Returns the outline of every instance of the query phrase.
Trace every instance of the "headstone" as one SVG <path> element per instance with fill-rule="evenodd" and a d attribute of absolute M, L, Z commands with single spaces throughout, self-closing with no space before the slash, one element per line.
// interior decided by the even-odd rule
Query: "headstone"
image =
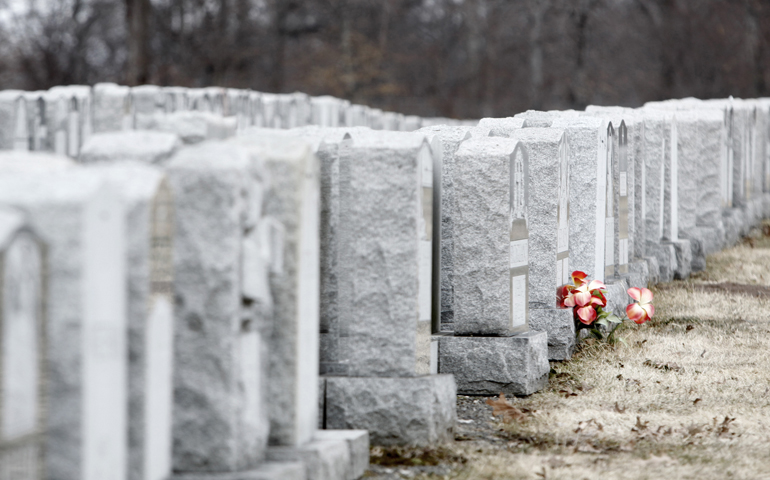
<path fill-rule="evenodd" d="M 528 162 L 523 147 L 515 140 L 491 137 L 467 140 L 460 145 L 455 155 L 454 192 L 455 197 L 453 250 L 454 282 L 454 335 L 510 335 L 528 330 L 529 271 L 528 266 L 529 226 L 527 215 Z"/>
<path fill-rule="evenodd" d="M 163 101 L 164 109 L 165 113 L 171 113 L 184 111 L 188 110 L 187 88 L 181 87 L 164 87 L 162 94 L 165 97 Z"/>
<path fill-rule="evenodd" d="M 484 118 L 479 121 L 478 126 L 483 128 L 490 129 L 490 136 L 508 137 L 513 131 L 524 127 L 525 120 L 522 118 L 506 117 L 508 118 Z"/>
<path fill-rule="evenodd" d="M 583 116 L 560 116 L 553 121 L 551 128 L 566 131 L 569 159 L 569 222 L 570 226 L 569 249 L 569 271 L 579 270 L 585 272 L 590 278 L 603 280 L 605 272 L 605 238 L 607 182 L 607 163 L 610 151 L 607 141 L 608 123 L 606 119 Z"/>
<path fill-rule="evenodd" d="M 266 226 L 260 221 L 264 170 L 254 167 L 246 149 L 218 142 L 207 142 L 200 145 L 180 150 L 169 162 L 166 170 L 175 203 L 174 248 L 174 295 L 175 301 L 173 455 L 173 467 L 175 474 L 240 472 L 256 468 L 264 456 L 269 428 L 267 413 L 266 377 L 268 356 L 265 345 L 272 299 L 267 291 L 267 271 L 246 270 L 244 256 L 257 254 L 271 245 L 258 243 L 258 234 Z M 278 265 L 281 258 L 268 250 L 265 256 Z"/>
<path fill-rule="evenodd" d="M 23 92 L 16 90 L 4 90 L 0 92 L 0 149 L 5 150 L 28 150 L 29 146 L 29 141 L 27 119 L 27 105 L 24 99 Z"/>
<path fill-rule="evenodd" d="M 164 101 L 166 100 L 161 87 L 150 85 L 143 85 L 131 88 L 131 94 L 133 101 L 135 120 L 135 128 L 138 130 L 144 130 L 149 128 L 153 119 L 157 113 L 161 113 L 165 111 Z"/>
<path fill-rule="evenodd" d="M 143 130 L 134 130 L 130 131 L 110 132 L 93 135 L 82 148 L 79 157 L 80 163 L 111 162 L 129 160 L 139 161 L 148 164 L 164 164 L 180 148 L 181 144 L 179 137 L 172 133 Z"/>
<path fill-rule="evenodd" d="M 532 330 L 548 332 L 549 360 L 569 360 L 574 348 L 574 323 L 571 310 L 557 308 L 556 293 L 561 286 L 570 282 L 570 194 L 569 173 L 570 155 L 564 130 L 553 128 L 525 128 L 516 130 L 510 136 L 522 144 L 528 153 L 527 182 L 527 198 L 528 249 L 529 326 Z"/>
<path fill-rule="evenodd" d="M 129 87 L 121 86 L 110 83 L 101 83 L 95 85 L 93 91 L 93 132 L 96 133 L 133 129 L 133 113 Z"/>
<path fill-rule="evenodd" d="M 454 233 L 455 229 L 454 224 L 456 200 L 454 188 L 454 180 L 456 165 L 455 154 L 462 142 L 472 137 L 472 127 L 460 127 L 435 126 L 422 128 L 417 133 L 437 136 L 443 145 L 443 157 L 441 173 L 440 206 L 441 235 L 440 250 L 440 293 L 438 311 L 441 331 L 453 331 L 454 305 L 454 262 L 453 257 Z"/>
<path fill-rule="evenodd" d="M 339 122 L 340 108 L 341 104 L 340 100 L 334 97 L 328 96 L 322 96 L 318 97 L 311 97 L 312 117 L 312 124 L 323 127 L 339 127 Z"/>
<path fill-rule="evenodd" d="M 195 144 L 207 140 L 223 140 L 235 136 L 238 128 L 237 119 L 233 117 L 224 117 L 209 112 L 195 111 L 183 111 L 170 114 L 158 114 L 148 122 L 150 129 L 174 134 L 180 138 L 184 144 Z"/>
<path fill-rule="evenodd" d="M 126 232 L 128 236 L 126 256 L 127 269 L 128 369 L 128 412 L 130 420 L 128 427 L 128 480 L 166 480 L 171 474 L 173 381 L 173 357 L 174 335 L 173 263 L 174 203 L 165 177 L 160 169 L 136 162 L 123 162 L 116 164 L 101 163 L 90 168 L 118 186 L 126 207 Z"/>
<path fill-rule="evenodd" d="M 44 477 L 43 461 L 45 457 L 44 437 L 45 421 L 47 341 L 43 302 L 45 262 L 44 247 L 35 233 L 30 229 L 24 216 L 17 210 L 0 205 L 0 479 L 39 480 Z"/>
<path fill-rule="evenodd" d="M 47 130 L 45 108 L 45 102 L 43 98 L 44 91 L 31 92 L 25 96 L 27 107 L 29 114 L 28 123 L 30 126 L 30 142 L 29 146 L 31 151 L 42 151 L 49 150 L 47 142 L 48 133 Z"/>
<path fill-rule="evenodd" d="M 118 193 L 96 173 L 73 168 L 47 173 L 0 173 L 0 203 L 13 205 L 27 214 L 31 224 L 48 246 L 46 302 L 48 337 L 57 340 L 47 345 L 47 364 L 49 368 L 46 387 L 51 402 L 46 406 L 45 475 L 50 478 L 107 479 L 124 480 L 126 470 L 127 393 L 126 388 L 126 308 L 124 212 Z"/>

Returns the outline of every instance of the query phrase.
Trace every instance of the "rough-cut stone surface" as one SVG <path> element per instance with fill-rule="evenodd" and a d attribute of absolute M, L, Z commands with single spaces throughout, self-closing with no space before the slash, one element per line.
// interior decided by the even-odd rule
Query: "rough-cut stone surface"
<path fill-rule="evenodd" d="M 675 248 L 671 242 L 664 242 L 662 243 L 648 243 L 647 251 L 657 259 L 659 276 L 658 278 L 658 282 L 663 283 L 671 282 L 674 278 L 674 273 L 677 268 L 677 261 Z"/>
<path fill-rule="evenodd" d="M 570 159 L 570 236 L 569 240 L 570 254 L 570 270 L 579 270 L 584 272 L 591 278 L 600 279 L 604 278 L 604 241 L 605 211 L 607 143 L 607 121 L 601 118 L 585 117 L 561 116 L 552 122 L 552 128 L 564 130 L 567 136 Z"/>
<path fill-rule="evenodd" d="M 297 461 L 291 462 L 265 462 L 255 469 L 238 472 L 216 473 L 177 473 L 170 477 L 171 480 L 307 480 L 306 469 L 305 465 L 301 462 Z"/>
<path fill-rule="evenodd" d="M 660 262 L 662 258 L 656 253 L 657 247 L 664 236 L 664 202 L 665 170 L 666 160 L 670 155 L 670 122 L 664 112 L 646 109 L 642 110 L 644 116 L 645 132 L 645 208 L 646 242 L 645 255 L 655 255 Z M 671 281 L 662 276 L 661 281 Z M 665 268 L 662 263 L 660 268 Z"/>
<path fill-rule="evenodd" d="M 676 267 L 674 270 L 674 278 L 681 280 L 687 279 L 692 271 L 691 265 L 692 265 L 693 258 L 691 242 L 685 239 L 680 239 L 675 241 L 671 242 L 674 248 L 676 256 Z"/>
<path fill-rule="evenodd" d="M 317 425 L 317 384 L 319 357 L 319 216 L 320 210 L 319 163 L 309 144 L 294 138 L 251 136 L 240 136 L 231 143 L 245 146 L 255 167 L 262 167 L 270 181 L 264 194 L 264 214 L 277 224 L 282 240 L 271 246 L 275 267 L 268 278 L 274 305 L 271 334 L 269 342 L 270 445 L 298 446 L 310 440 Z"/>
<path fill-rule="evenodd" d="M 99 83 L 94 86 L 93 91 L 93 133 L 100 133 L 114 131 L 118 131 L 130 128 L 133 128 L 133 118 L 130 116 L 131 112 L 131 106 L 129 94 L 130 88 L 111 83 Z"/>
<path fill-rule="evenodd" d="M 558 112 L 549 112 L 533 110 L 528 110 L 528 111 L 519 113 L 513 116 L 516 119 L 523 119 L 525 122 L 523 126 L 525 128 L 547 128 L 551 126 L 554 119 L 558 116 Z"/>
<path fill-rule="evenodd" d="M 209 143 L 181 150 L 169 163 L 168 176 L 175 199 L 176 222 L 174 239 L 175 345 L 174 470 L 179 472 L 202 471 L 240 471 L 255 468 L 262 458 L 267 441 L 268 423 L 263 395 L 265 391 L 261 328 L 264 318 L 242 321 L 242 253 L 244 222 L 249 216 L 254 201 L 250 196 L 257 181 L 250 157 L 245 149 L 221 143 Z"/>
<path fill-rule="evenodd" d="M 315 440 L 330 441 L 345 441 L 348 446 L 350 457 L 350 464 L 348 468 L 348 477 L 350 480 L 361 478 L 369 466 L 369 453 L 370 449 L 369 438 L 369 433 L 365 430 L 321 430 L 315 433 Z"/>
<path fill-rule="evenodd" d="M 457 385 L 458 394 L 479 395 L 496 395 L 502 392 L 515 395 L 529 395 L 543 388 L 547 383 L 549 370 L 547 336 L 546 332 L 527 332 L 527 333 L 506 337 L 469 337 L 445 336 L 440 339 L 439 352 L 439 365 L 441 373 L 453 374 Z"/>
<path fill-rule="evenodd" d="M 513 331 L 512 305 L 510 277 L 510 250 L 511 220 L 510 201 L 512 157 L 518 145 L 517 140 L 495 137 L 468 139 L 460 146 L 455 156 L 454 186 L 453 191 L 455 196 L 453 252 L 454 282 L 454 333 L 461 335 L 506 335 Z"/>
<path fill-rule="evenodd" d="M 326 398 L 326 429 L 364 429 L 369 431 L 371 445 L 433 445 L 453 440 L 456 420 L 456 399 L 457 391 L 454 378 L 450 375 L 429 375 L 408 378 L 358 377 L 327 377 Z"/>
<path fill-rule="evenodd" d="M 521 118 L 508 117 L 506 118 L 484 118 L 479 121 L 478 127 L 489 129 L 491 136 L 505 137 L 509 137 L 512 132 L 517 129 L 523 128 L 525 120 Z"/>
<path fill-rule="evenodd" d="M 660 283 L 660 269 L 657 257 L 652 256 L 644 257 L 644 261 L 647 263 L 648 277 L 648 285 L 652 285 Z"/>
<path fill-rule="evenodd" d="M 607 288 L 607 292 L 606 296 L 608 309 L 617 315 L 622 318 L 625 314 L 625 310 L 632 298 L 626 293 L 629 286 L 625 279 L 618 279 L 610 283 L 606 284 Z"/>
<path fill-rule="evenodd" d="M 80 151 L 79 161 L 83 163 L 109 162 L 131 160 L 151 164 L 163 164 L 177 151 L 181 144 L 177 136 L 169 133 L 149 131 L 127 131 L 123 132 L 109 132 L 92 135 Z"/>
<path fill-rule="evenodd" d="M 47 245 L 46 324 L 50 341 L 47 346 L 47 397 L 57 401 L 48 402 L 46 414 L 45 472 L 51 478 L 84 478 L 89 471 L 126 472 L 126 433 L 126 307 L 124 211 L 118 192 L 97 173 L 78 169 L 68 169 L 43 173 L 3 173 L 0 166 L 0 203 L 13 206 L 24 212 L 33 227 Z"/>
<path fill-rule="evenodd" d="M 424 232 L 429 226 L 421 213 L 423 192 L 420 168 L 423 160 L 433 157 L 424 135 L 411 133 L 358 131 L 354 133 L 351 146 L 340 159 L 340 252 L 338 281 L 341 328 L 347 329 L 349 340 L 349 376 L 408 376 L 417 373 L 418 339 L 425 337 L 427 343 L 421 351 L 426 355 L 426 374 L 429 370 L 430 322 L 420 321 L 421 306 L 430 309 L 431 301 L 420 297 L 430 293 L 421 291 L 420 262 Z M 428 329 L 419 328 L 424 323 Z"/>
<path fill-rule="evenodd" d="M 643 259 L 633 261 L 629 264 L 628 285 L 629 287 L 642 288 L 647 288 L 650 282 L 649 266 L 648 262 Z"/>
<path fill-rule="evenodd" d="M 183 111 L 168 114 L 160 113 L 154 115 L 149 121 L 148 129 L 174 134 L 180 138 L 184 144 L 195 144 L 207 140 L 223 140 L 235 136 L 238 120 L 234 117 L 223 117 L 210 112 L 194 111 Z"/>
<path fill-rule="evenodd" d="M 461 144 L 472 136 L 473 127 L 443 126 L 433 126 L 420 129 L 420 133 L 439 136 L 444 148 L 441 176 L 441 232 L 440 308 L 441 330 L 451 331 L 454 327 L 454 261 L 453 257 L 454 243 L 454 225 L 456 202 L 454 185 L 457 167 L 456 162 L 456 153 Z"/>
<path fill-rule="evenodd" d="M 151 126 L 153 118 L 155 114 L 164 110 L 163 103 L 165 99 L 162 93 L 162 88 L 154 85 L 141 85 L 131 88 L 131 93 L 134 117 L 134 128 L 141 130 L 147 129 Z"/>
<path fill-rule="evenodd" d="M 267 457 L 270 461 L 281 462 L 288 462 L 301 461 L 305 468 L 305 475 L 308 480 L 355 480 L 350 469 L 352 465 L 348 443 L 344 440 L 313 440 L 298 447 L 274 446 L 268 448 Z"/>
<path fill-rule="evenodd" d="M 529 326 L 532 331 L 539 332 L 546 332 L 548 336 L 548 360 L 562 361 L 570 359 L 575 347 L 575 329 L 573 313 L 572 309 L 548 308 L 530 308 L 529 313 Z"/>

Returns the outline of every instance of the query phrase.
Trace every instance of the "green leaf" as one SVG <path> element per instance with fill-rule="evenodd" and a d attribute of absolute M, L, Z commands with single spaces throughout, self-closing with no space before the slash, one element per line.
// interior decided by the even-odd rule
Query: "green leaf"
<path fill-rule="evenodd" d="M 594 323 L 598 325 L 608 326 L 609 323 L 607 319 L 605 318 L 598 318 Z"/>
<path fill-rule="evenodd" d="M 607 318 L 608 321 L 614 323 L 622 323 L 622 319 L 616 315 L 612 314 L 610 314 Z"/>
<path fill-rule="evenodd" d="M 597 339 L 602 340 L 603 338 L 603 334 L 597 329 L 592 327 L 591 332 Z"/>

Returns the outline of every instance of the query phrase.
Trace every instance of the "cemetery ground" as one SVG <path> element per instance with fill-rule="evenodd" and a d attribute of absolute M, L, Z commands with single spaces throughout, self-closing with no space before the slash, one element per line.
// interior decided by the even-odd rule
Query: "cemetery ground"
<path fill-rule="evenodd" d="M 614 346 L 602 344 L 582 345 L 570 362 L 552 362 L 549 387 L 527 398 L 511 398 L 507 418 L 492 416 L 492 408 L 484 397 L 458 397 L 458 424 L 454 444 L 432 449 L 371 448 L 372 466 L 366 478 L 462 479 L 475 480 L 510 479 L 770 479 L 770 223 L 766 223 L 738 245 L 708 258 L 708 268 L 687 280 L 655 286 L 655 318 L 644 326 L 624 325 L 618 335 L 625 341 Z"/>

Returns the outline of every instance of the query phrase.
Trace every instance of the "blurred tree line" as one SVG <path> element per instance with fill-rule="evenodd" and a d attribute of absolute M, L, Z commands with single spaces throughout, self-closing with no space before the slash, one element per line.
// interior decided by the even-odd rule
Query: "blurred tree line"
<path fill-rule="evenodd" d="M 145 83 L 197 87 L 215 85 L 278 92 L 302 91 L 314 95 L 329 94 L 381 108 L 425 116 L 474 117 L 508 115 L 531 108 L 544 109 L 582 108 L 588 104 L 615 104 L 636 106 L 648 100 L 684 97 L 768 96 L 770 48 L 770 2 L 759 0 L 20 0 L 0 0 L 0 10 L 4 10 L 0 31 L 0 88 L 45 89 L 58 84 L 92 84 L 103 80 L 135 85 Z"/>

